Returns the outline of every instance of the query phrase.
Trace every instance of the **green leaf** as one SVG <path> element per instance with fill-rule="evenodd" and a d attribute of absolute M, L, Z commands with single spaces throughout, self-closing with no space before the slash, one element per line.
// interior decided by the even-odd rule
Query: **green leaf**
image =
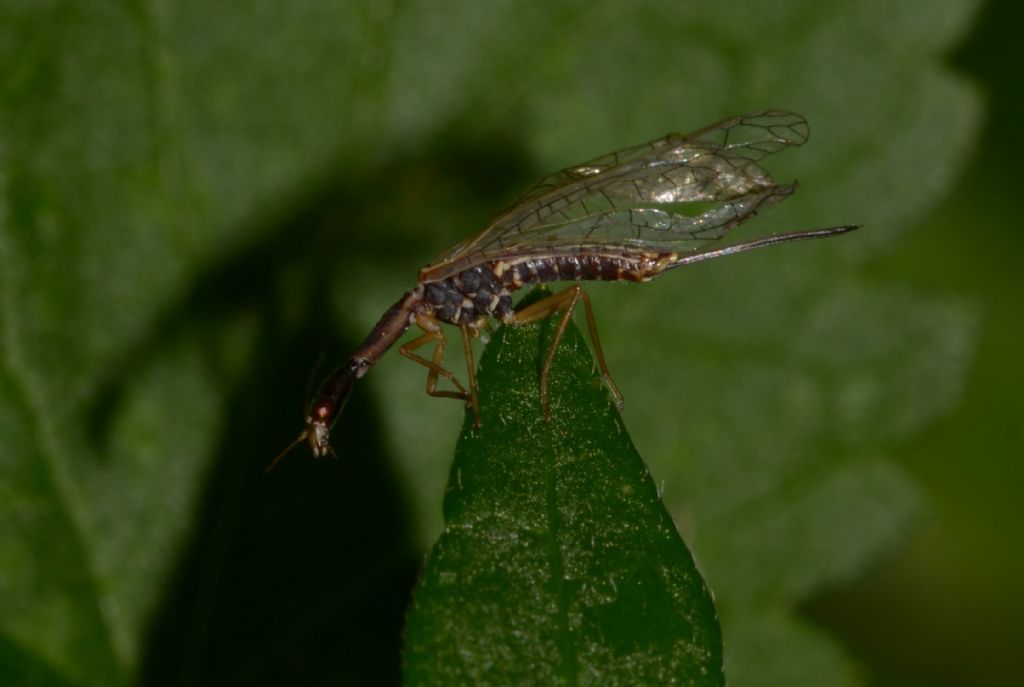
<path fill-rule="evenodd" d="M 362 382 L 335 434 L 341 462 L 288 460 L 267 487 L 254 477 L 298 428 L 306 376 L 318 354 L 339 361 L 436 254 L 480 228 L 490 214 L 543 174 L 614 149 L 750 109 L 782 106 L 808 116 L 812 141 L 769 165 L 781 180 L 799 175 L 801 192 L 751 225 L 746 234 L 860 221 L 866 229 L 834 243 L 799 246 L 702 265 L 638 288 L 589 286 L 610 367 L 626 397 L 625 422 L 719 599 L 729 675 L 750 685 L 850 684 L 852 664 L 823 630 L 801 626 L 796 610 L 809 596 L 852 579 L 893 550 L 921 513 L 919 490 L 890 458 L 957 404 L 972 357 L 976 313 L 944 291 L 910 291 L 880 277 L 867 260 L 916 225 L 953 187 L 982 112 L 977 90 L 951 69 L 947 54 L 969 25 L 977 0 L 925 4 L 794 0 L 711 3 L 524 0 L 376 3 L 319 1 L 281 6 L 218 3 L 43 2 L 0 4 L 0 684 L 31 676 L 83 685 L 125 684 L 179 665 L 216 681 L 235 670 L 267 674 L 320 638 L 345 636 L 342 666 L 397 669 L 401 613 L 417 556 L 437 536 L 459 407 L 424 397 L 422 373 L 392 354 Z M 308 666 L 340 656 L 327 645 Z M 371 625 L 382 639 L 364 652 Z M 799 680 L 794 666 L 817 667 Z"/>
<path fill-rule="evenodd" d="M 571 326 L 558 350 L 550 376 L 551 420 L 543 421 L 539 399 L 539 370 L 554 326 L 550 318 L 542 323 L 500 329 L 485 351 L 478 370 L 482 426 L 474 430 L 469 412 L 456 451 L 444 502 L 445 530 L 427 560 L 406 622 L 405 676 L 407 685 L 478 684 L 723 684 L 721 637 L 712 599 L 593 365 L 589 350 L 576 328 Z"/>

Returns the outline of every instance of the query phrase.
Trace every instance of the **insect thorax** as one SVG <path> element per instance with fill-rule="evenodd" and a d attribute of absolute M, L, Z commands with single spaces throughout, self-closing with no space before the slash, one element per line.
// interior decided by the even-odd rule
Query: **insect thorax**
<path fill-rule="evenodd" d="M 496 276 L 489 264 L 471 268 L 443 280 L 429 282 L 423 285 L 423 300 L 432 310 L 436 318 L 446 323 L 475 325 L 488 315 L 503 321 L 512 314 L 512 301 L 510 291 Z"/>

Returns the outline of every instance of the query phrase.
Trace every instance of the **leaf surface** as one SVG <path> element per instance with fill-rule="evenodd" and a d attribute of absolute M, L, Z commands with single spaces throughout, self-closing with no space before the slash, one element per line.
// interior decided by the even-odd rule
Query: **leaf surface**
<path fill-rule="evenodd" d="M 575 327 L 569 329 L 551 369 L 551 420 L 542 419 L 538 371 L 553 328 L 551 319 L 542 323 L 500 329 L 482 356 L 479 379 L 482 426 L 474 430 L 470 415 L 457 447 L 445 500 L 445 530 L 429 556 L 406 623 L 405 675 L 407 684 L 663 684 L 722 685 L 720 633 L 711 597 L 605 390 L 592 368 L 590 353 Z"/>

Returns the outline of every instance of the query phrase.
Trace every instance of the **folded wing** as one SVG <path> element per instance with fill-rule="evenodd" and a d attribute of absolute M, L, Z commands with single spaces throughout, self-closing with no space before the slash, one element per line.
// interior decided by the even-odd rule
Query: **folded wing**
<path fill-rule="evenodd" d="M 809 127 L 801 115 L 780 111 L 762 111 L 734 117 L 688 135 L 671 134 L 649 143 L 621 150 L 547 176 L 530 188 L 491 221 L 481 233 L 453 247 L 429 269 L 434 273 L 463 270 L 467 264 L 525 253 L 558 254 L 588 250 L 636 250 L 685 253 L 701 250 L 707 243 L 722 238 L 729 230 L 793 193 L 795 185 L 778 185 L 757 161 L 784 148 L 803 144 L 808 139 Z"/>

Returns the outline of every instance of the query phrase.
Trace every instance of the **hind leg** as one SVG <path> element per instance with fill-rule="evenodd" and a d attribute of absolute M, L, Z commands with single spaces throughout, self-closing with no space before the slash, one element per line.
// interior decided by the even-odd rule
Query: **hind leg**
<path fill-rule="evenodd" d="M 506 322 L 513 325 L 534 322 L 559 312 L 563 313 L 555 331 L 550 348 L 545 358 L 541 373 L 541 397 L 542 411 L 545 419 L 549 419 L 548 380 L 555 353 L 564 335 L 576 306 L 582 301 L 595 356 L 603 379 L 614 397 L 617 407 L 621 410 L 624 398 L 612 379 L 607 367 L 600 343 L 589 297 L 578 283 L 560 292 L 553 294 L 518 311 Z"/>

